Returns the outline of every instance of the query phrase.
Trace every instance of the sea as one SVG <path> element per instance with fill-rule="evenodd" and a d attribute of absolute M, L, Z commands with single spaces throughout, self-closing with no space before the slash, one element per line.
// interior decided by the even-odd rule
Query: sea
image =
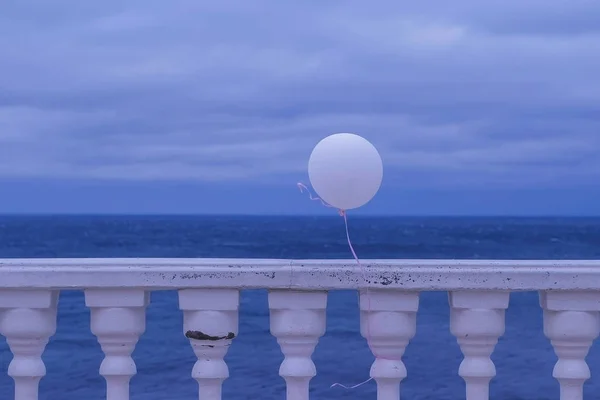
<path fill-rule="evenodd" d="M 320 258 L 353 259 L 346 242 L 343 219 L 336 217 L 237 216 L 4 216 L 0 217 L 0 258 L 109 257 L 195 257 L 315 259 Z M 600 218 L 418 217 L 349 217 L 350 233 L 356 250 L 360 258 L 453 259 L 600 259 Z M 542 330 L 542 316 L 536 292 L 513 293 L 506 315 L 506 334 L 500 339 L 492 358 L 498 374 L 491 384 L 491 399 L 524 400 L 559 399 L 559 388 L 551 373 L 556 357 Z M 182 332 L 182 314 L 178 309 L 176 291 L 154 292 L 147 313 L 147 327 L 133 354 L 139 373 L 131 380 L 131 398 L 143 400 L 197 399 L 197 383 L 190 376 L 195 357 Z M 51 338 L 43 357 L 48 371 L 40 386 L 40 399 L 55 400 L 105 399 L 105 380 L 97 373 L 103 355 L 89 327 L 90 316 L 81 291 L 63 291 L 60 296 L 57 333 Z M 409 343 L 404 359 L 409 374 L 400 387 L 402 400 L 453 400 L 464 398 L 464 383 L 457 373 L 462 356 L 454 338 L 449 331 L 449 312 L 447 294 L 443 292 L 424 292 L 421 297 L 416 337 Z M 329 294 L 326 333 L 319 343 L 313 357 L 318 373 L 311 383 L 311 399 L 375 399 L 376 384 L 372 381 L 354 389 L 331 387 L 334 382 L 352 386 L 367 379 L 373 358 L 359 332 L 357 293 L 353 291 L 334 291 Z M 282 356 L 275 339 L 270 335 L 266 290 L 248 290 L 241 295 L 239 336 L 235 339 L 226 358 L 231 373 L 223 388 L 223 399 L 285 399 L 285 385 L 278 372 Z M 585 398 L 598 398 L 600 391 L 600 347 L 595 343 L 588 356 L 592 377 L 585 386 Z M 0 337 L 0 399 L 12 398 L 13 383 L 6 373 L 11 357 L 4 338 Z"/>

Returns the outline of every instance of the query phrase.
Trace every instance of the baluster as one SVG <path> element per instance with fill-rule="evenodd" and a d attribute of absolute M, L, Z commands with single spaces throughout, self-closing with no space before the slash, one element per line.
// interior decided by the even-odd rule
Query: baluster
<path fill-rule="evenodd" d="M 91 322 L 91 330 L 97 339 L 105 356 L 100 366 L 99 373 L 106 379 L 106 400 L 129 400 L 129 381 L 137 372 L 136 365 L 131 356 L 140 336 L 145 332 L 145 317 L 146 307 L 149 302 L 149 293 L 139 289 L 85 289 L 85 305 L 90 308 Z"/>
<path fill-rule="evenodd" d="M 466 400 L 489 400 L 489 383 L 496 374 L 495 366 L 490 357 L 494 350 L 500 336 L 504 335 L 505 327 L 505 312 L 509 304 L 510 293 L 501 291 L 455 291 L 449 293 L 450 313 L 450 332 L 455 336 L 464 356 L 459 368 L 459 375 L 464 379 L 466 386 Z"/>
<path fill-rule="evenodd" d="M 376 357 L 370 369 L 370 375 L 377 384 L 377 400 L 396 400 L 400 398 L 400 382 L 407 377 L 407 371 L 402 357 L 409 342 L 414 336 L 416 331 L 416 315 L 419 304 L 419 292 L 406 292 L 395 290 L 371 290 L 360 292 L 360 327 L 361 335 L 366 338 L 370 349 Z"/>
<path fill-rule="evenodd" d="M 179 291 L 179 308 L 183 310 L 184 318 L 183 328 L 185 336 L 189 339 L 194 353 L 198 359 L 193 367 L 192 376 L 199 383 L 199 399 L 204 400 L 221 400 L 223 381 L 229 377 L 229 370 L 224 358 L 238 332 L 239 291 L 235 289 L 185 289 Z"/>
<path fill-rule="evenodd" d="M 56 330 L 58 291 L 44 290 L 25 290 L 4 289 L 0 291 L 0 334 L 6 337 L 7 343 L 14 357 L 9 365 L 8 374 L 13 378 L 15 385 L 14 400 L 34 400 L 38 399 L 39 382 L 46 373 L 46 368 L 41 357 L 50 338 L 54 335 Z"/>
<path fill-rule="evenodd" d="M 320 337 L 325 333 L 326 323 L 327 291 L 308 291 L 274 290 L 269 292 L 268 299 L 270 314 L 270 326 L 271 334 L 275 336 L 284 356 L 284 360 L 280 366 L 279 373 L 286 383 L 287 400 L 309 400 L 309 382 L 316 374 L 316 368 L 311 358 Z"/>
<path fill-rule="evenodd" d="M 560 400 L 583 400 L 583 383 L 591 377 L 590 370 L 585 360 L 592 343 L 598 336 L 600 332 L 600 292 L 552 292 L 540 292 L 540 304 L 543 310 L 544 322 L 544 333 L 551 343 L 558 358 L 553 370 L 553 376 L 560 384 Z"/>

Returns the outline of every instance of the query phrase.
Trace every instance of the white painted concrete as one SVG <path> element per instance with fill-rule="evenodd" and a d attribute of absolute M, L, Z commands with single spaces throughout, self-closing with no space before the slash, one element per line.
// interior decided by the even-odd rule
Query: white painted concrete
<path fill-rule="evenodd" d="M 204 288 L 232 288 L 243 289 L 258 288 L 320 290 L 370 288 L 400 289 L 425 291 L 432 290 L 572 290 L 600 290 L 600 260 L 547 261 L 425 260 L 362 260 L 366 280 L 354 261 L 344 260 L 183 259 L 0 259 L 0 288 L 102 288 L 131 287 L 151 289 Z"/>
<path fill-rule="evenodd" d="M 398 400 L 401 381 L 409 374 L 401 359 L 415 334 L 420 292 L 434 290 L 449 292 L 450 328 L 465 356 L 458 373 L 466 382 L 466 400 L 489 400 L 489 381 L 497 374 L 490 357 L 505 328 L 504 314 L 509 305 L 510 291 L 539 290 L 545 332 L 558 356 L 553 375 L 560 383 L 560 400 L 582 400 L 583 384 L 591 375 L 584 357 L 600 332 L 600 261 L 475 261 L 453 260 L 363 260 L 364 270 L 346 260 L 161 259 L 2 259 L 0 263 L 0 334 L 4 335 L 14 356 L 7 373 L 15 380 L 15 400 L 37 400 L 39 380 L 47 373 L 41 356 L 56 328 L 58 295 L 61 289 L 84 289 L 86 305 L 91 309 L 90 329 L 97 337 L 105 356 L 98 372 L 106 379 L 108 400 L 129 400 L 129 381 L 138 371 L 130 355 L 145 329 L 145 313 L 151 290 L 179 290 L 179 306 L 183 313 L 183 333 L 188 339 L 198 359 L 190 374 L 198 381 L 200 399 L 221 400 L 221 383 L 230 376 L 224 357 L 238 334 L 239 290 L 253 288 L 268 288 L 271 329 L 284 355 L 279 373 L 287 384 L 287 400 L 309 400 L 309 382 L 318 372 L 311 356 L 326 327 L 327 291 L 339 289 L 357 289 L 360 293 L 361 331 L 375 357 L 370 376 L 377 382 L 378 400 Z"/>

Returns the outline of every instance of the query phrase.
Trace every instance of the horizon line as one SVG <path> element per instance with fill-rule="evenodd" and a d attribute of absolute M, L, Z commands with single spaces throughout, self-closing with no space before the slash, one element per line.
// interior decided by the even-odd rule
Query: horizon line
<path fill-rule="evenodd" d="M 128 212 L 0 212 L 0 217 L 27 216 L 53 216 L 57 217 L 68 216 L 77 216 L 138 217 L 324 217 L 339 218 L 338 214 L 326 214 L 322 213 L 316 214 L 298 213 L 294 214 L 280 213 L 199 213 L 155 212 L 142 213 Z M 600 215 L 590 214 L 510 214 L 506 213 L 490 214 L 401 214 L 389 213 L 385 214 L 365 213 L 352 214 L 352 217 L 359 218 L 387 217 L 402 218 L 600 218 Z"/>

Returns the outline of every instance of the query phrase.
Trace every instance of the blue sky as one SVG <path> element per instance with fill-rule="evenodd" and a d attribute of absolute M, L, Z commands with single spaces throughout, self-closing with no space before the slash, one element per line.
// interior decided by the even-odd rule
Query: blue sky
<path fill-rule="evenodd" d="M 91 2 L 57 0 L 4 2 L 0 21 L 0 212 L 282 213 L 299 214 L 331 213 L 298 193 L 295 182 L 307 180 L 307 160 L 318 140 L 335 132 L 355 132 L 369 139 L 379 150 L 384 161 L 384 183 L 377 197 L 359 212 L 416 215 L 546 214 L 600 215 L 600 3 L 596 0 L 379 1 L 337 0 L 170 1 L 156 0 Z"/>

